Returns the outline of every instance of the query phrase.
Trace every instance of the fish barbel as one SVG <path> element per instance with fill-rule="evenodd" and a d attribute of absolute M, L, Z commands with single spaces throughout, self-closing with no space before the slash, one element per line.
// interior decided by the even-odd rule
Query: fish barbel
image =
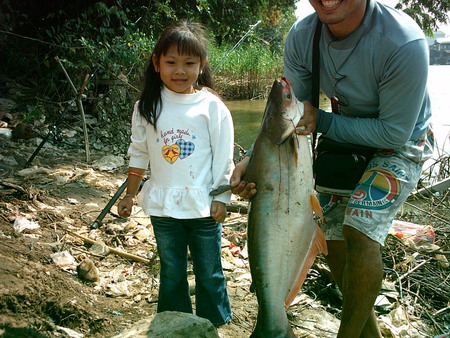
<path fill-rule="evenodd" d="M 298 136 L 293 133 L 298 122 L 303 114 L 303 104 L 297 100 L 288 79 L 282 78 L 274 81 L 266 106 L 262 123 L 245 174 L 245 181 L 256 183 L 257 193 L 251 200 L 248 218 L 248 246 L 252 285 L 255 289 L 258 302 L 258 312 L 257 321 L 252 337 L 295 337 L 286 314 L 286 310 L 298 293 L 309 269 L 318 253 L 327 254 L 326 242 L 323 233 L 315 221 L 313 210 L 321 217 L 321 210 L 313 191 L 313 182 L 312 159 L 307 136 Z"/>

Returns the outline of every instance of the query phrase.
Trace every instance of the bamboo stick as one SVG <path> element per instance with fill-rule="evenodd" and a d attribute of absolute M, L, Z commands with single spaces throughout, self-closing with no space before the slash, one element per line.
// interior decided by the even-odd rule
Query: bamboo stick
<path fill-rule="evenodd" d="M 116 254 L 124 258 L 139 262 L 148 263 L 151 261 L 147 259 L 140 256 L 139 256 L 132 254 L 107 246 L 109 252 Z M 69 234 L 84 240 L 86 242 L 90 244 L 96 244 L 103 245 L 103 244 L 90 238 L 83 236 L 69 230 L 65 229 Z"/>

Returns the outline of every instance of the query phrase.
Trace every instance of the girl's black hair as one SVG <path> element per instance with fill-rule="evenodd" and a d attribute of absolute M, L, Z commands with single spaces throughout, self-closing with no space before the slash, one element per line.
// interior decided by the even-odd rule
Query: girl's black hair
<path fill-rule="evenodd" d="M 208 44 L 205 31 L 201 25 L 197 23 L 182 22 L 171 26 L 164 30 L 156 44 L 146 67 L 144 75 L 144 86 L 139 101 L 138 107 L 141 115 L 156 129 L 156 123 L 160 115 L 162 107 L 161 92 L 163 85 L 160 75 L 155 69 L 152 60 L 152 56 L 155 55 L 158 61 L 161 55 L 166 55 L 171 46 L 177 46 L 179 55 L 192 55 L 199 56 L 201 62 L 207 59 L 207 54 Z M 207 62 L 197 80 L 197 85 L 199 88 L 204 86 L 212 88 L 211 68 Z"/>

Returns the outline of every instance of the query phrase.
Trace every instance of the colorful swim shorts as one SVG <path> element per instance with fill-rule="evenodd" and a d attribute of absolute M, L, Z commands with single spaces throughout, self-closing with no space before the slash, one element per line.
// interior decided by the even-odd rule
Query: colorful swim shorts
<path fill-rule="evenodd" d="M 423 163 L 432 155 L 434 141 L 431 129 L 426 135 L 414 141 L 410 141 L 402 148 L 394 150 L 379 150 L 369 163 L 366 170 L 355 189 L 350 197 L 344 197 L 326 194 L 318 194 L 325 218 L 325 223 L 322 228 L 327 240 L 344 240 L 341 227 L 345 224 L 360 231 L 373 240 L 383 245 L 392 222 L 395 216 L 410 193 L 415 189 L 420 177 Z"/>

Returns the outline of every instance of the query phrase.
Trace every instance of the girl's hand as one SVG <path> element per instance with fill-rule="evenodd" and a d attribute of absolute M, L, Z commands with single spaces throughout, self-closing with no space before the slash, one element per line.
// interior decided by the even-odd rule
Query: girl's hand
<path fill-rule="evenodd" d="M 132 208 L 135 203 L 135 197 L 129 196 L 125 196 L 125 197 L 121 199 L 121 200 L 118 204 L 118 213 L 120 217 L 124 217 L 126 218 L 130 216 L 132 211 Z"/>
<path fill-rule="evenodd" d="M 317 111 L 312 105 L 311 103 L 307 101 L 303 101 L 304 107 L 304 114 L 302 118 L 300 120 L 297 125 L 297 128 L 295 129 L 295 133 L 299 135 L 307 135 L 315 131 L 316 127 Z"/>
<path fill-rule="evenodd" d="M 212 201 L 211 208 L 211 217 L 213 217 L 215 221 L 221 223 L 225 220 L 227 212 L 226 211 L 226 205 L 222 202 L 216 201 Z"/>
<path fill-rule="evenodd" d="M 246 156 L 236 166 L 233 172 L 230 180 L 232 188 L 232 193 L 238 195 L 243 198 L 250 200 L 256 193 L 256 183 L 247 183 L 244 181 L 242 181 L 242 178 L 245 173 L 250 157 Z"/>

